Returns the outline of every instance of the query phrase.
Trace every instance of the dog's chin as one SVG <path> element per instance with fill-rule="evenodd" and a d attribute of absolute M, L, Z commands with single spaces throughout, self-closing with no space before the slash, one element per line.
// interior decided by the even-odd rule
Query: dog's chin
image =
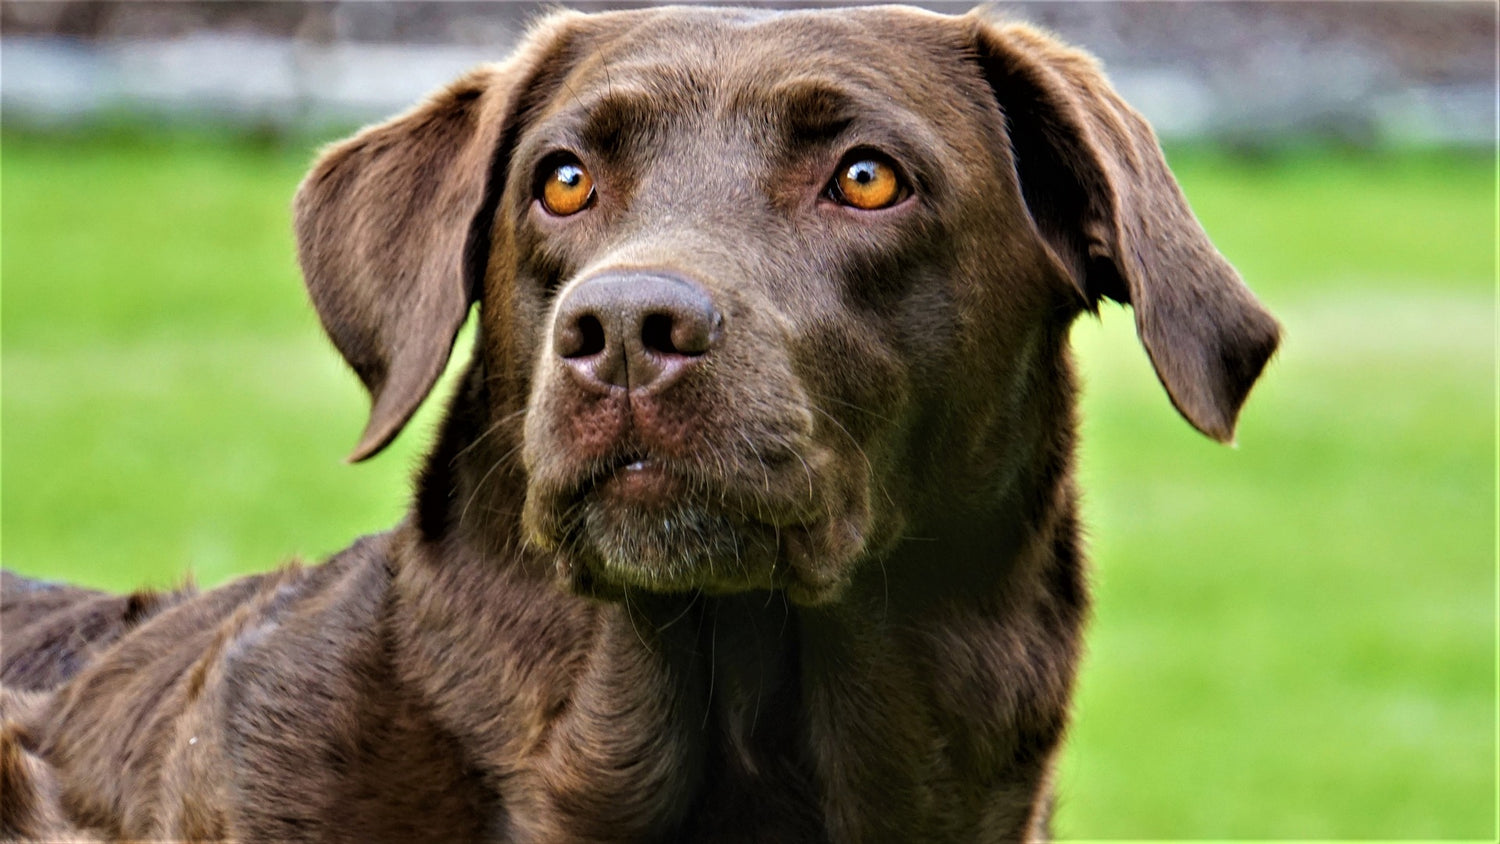
<path fill-rule="evenodd" d="M 575 593 L 605 599 L 622 599 L 643 593 L 667 594 L 686 593 L 726 594 L 760 590 L 782 590 L 796 603 L 813 606 L 834 600 L 844 585 L 843 576 L 820 574 L 828 560 L 824 525 L 774 517 L 762 507 L 755 518 L 744 513 L 757 509 L 734 503 L 736 496 L 649 461 L 634 461 L 568 493 L 550 496 L 547 538 L 538 543 L 555 551 L 559 575 Z"/>
<path fill-rule="evenodd" d="M 600 594 L 633 589 L 667 593 L 700 590 L 712 593 L 775 587 L 776 539 L 755 526 L 741 523 L 721 511 L 687 501 L 645 505 L 599 497 L 583 501 L 575 533 L 562 552 L 577 558 L 570 566 L 578 587 Z"/>

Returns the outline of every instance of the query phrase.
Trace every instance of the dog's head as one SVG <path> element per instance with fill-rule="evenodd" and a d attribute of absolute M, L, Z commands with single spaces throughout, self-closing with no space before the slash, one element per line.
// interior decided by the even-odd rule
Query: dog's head
<path fill-rule="evenodd" d="M 478 352 L 487 428 L 514 449 L 525 482 L 524 530 L 533 545 L 554 550 L 575 581 L 658 590 L 784 588 L 798 601 L 831 599 L 864 559 L 889 547 L 903 532 L 1007 498 L 1054 428 L 1070 426 L 1065 340 L 1070 320 L 1105 297 L 1133 305 L 1140 337 L 1175 407 L 1204 434 L 1230 440 L 1240 406 L 1277 342 L 1277 328 L 1206 238 L 1169 172 L 1149 127 L 1117 97 L 1091 60 L 1028 28 L 891 7 L 787 14 L 689 9 L 552 17 L 539 24 L 508 63 L 475 70 L 412 111 L 329 149 L 300 188 L 295 210 L 302 268 L 327 332 L 372 393 L 373 411 L 354 458 L 374 455 L 400 430 L 437 379 L 471 303 L 481 303 Z"/>

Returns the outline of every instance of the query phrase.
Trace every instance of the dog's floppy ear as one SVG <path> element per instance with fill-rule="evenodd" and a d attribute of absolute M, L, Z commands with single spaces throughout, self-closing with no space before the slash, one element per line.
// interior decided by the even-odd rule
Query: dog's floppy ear
<path fill-rule="evenodd" d="M 442 373 L 457 333 L 482 283 L 493 215 L 507 162 L 504 135 L 534 70 L 575 16 L 561 13 L 546 20 L 508 62 L 476 68 L 401 116 L 367 129 L 325 150 L 296 193 L 294 216 L 299 259 L 309 293 L 329 337 L 366 386 L 373 402 L 369 420 L 350 459 L 357 462 L 378 453 L 400 432 Z"/>
<path fill-rule="evenodd" d="M 1200 431 L 1220 441 L 1231 442 L 1240 406 L 1278 343 L 1279 328 L 1208 239 L 1181 192 L 1146 121 L 1120 99 L 1091 58 L 1021 24 L 996 25 L 977 15 L 970 15 L 979 62 L 1005 116 L 1021 192 L 1037 228 L 1091 309 L 1101 296 L 1133 305 L 1139 337 L 1176 408 Z"/>

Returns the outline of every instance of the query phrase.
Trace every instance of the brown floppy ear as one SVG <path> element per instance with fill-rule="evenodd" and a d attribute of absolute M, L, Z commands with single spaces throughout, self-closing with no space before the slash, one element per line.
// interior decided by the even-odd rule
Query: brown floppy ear
<path fill-rule="evenodd" d="M 1208 239 L 1171 174 L 1150 125 L 1116 94 L 1092 58 L 1022 24 L 996 25 L 971 14 L 979 61 L 1005 116 L 1021 192 L 1037 228 L 1092 309 L 1102 296 L 1133 305 L 1139 337 L 1174 405 L 1198 430 L 1222 442 L 1232 441 L 1238 413 L 1248 393 L 1278 343 L 1279 328 Z"/>
<path fill-rule="evenodd" d="M 372 403 L 370 418 L 349 461 L 363 460 L 379 452 L 400 432 L 442 373 L 458 331 L 482 285 L 492 220 L 507 165 L 506 129 L 537 63 L 573 15 L 560 13 L 541 24 L 509 62 L 474 69 L 405 114 L 365 130 L 325 150 L 296 193 L 294 216 L 299 259 L 310 296 L 329 337 L 369 390 Z"/>

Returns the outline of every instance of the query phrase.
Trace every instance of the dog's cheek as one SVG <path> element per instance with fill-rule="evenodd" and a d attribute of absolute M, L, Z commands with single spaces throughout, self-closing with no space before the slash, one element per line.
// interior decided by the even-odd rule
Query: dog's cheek
<path fill-rule="evenodd" d="M 904 506 L 892 480 L 900 460 L 911 402 L 910 370 L 875 317 L 867 313 L 826 321 L 797 338 L 799 372 L 813 409 L 815 438 L 823 450 L 815 459 L 814 474 L 822 480 L 826 523 L 818 539 L 819 553 L 838 561 L 869 554 L 885 544 L 889 527 L 904 522 Z"/>
<path fill-rule="evenodd" d="M 954 306 L 963 316 L 948 339 L 949 361 L 933 376 L 918 379 L 947 399 L 935 402 L 924 396 L 917 403 L 935 408 L 928 421 L 927 438 L 947 445 L 925 469 L 928 486 L 941 485 L 946 501 L 976 502 L 989 499 L 1021 470 L 1021 465 L 1043 439 L 1071 386 L 1064 352 L 1068 327 L 1079 311 L 1070 283 L 1054 273 L 1036 237 L 1018 229 L 998 233 L 973 232 L 953 238 L 951 258 Z M 987 215 L 1007 214 L 1006 206 L 992 203 Z"/>
<path fill-rule="evenodd" d="M 815 403 L 821 423 L 836 424 L 837 439 L 845 440 L 839 449 L 858 444 L 862 449 L 878 443 L 904 414 L 910 392 L 908 368 L 887 338 L 884 321 L 871 314 L 861 314 L 859 320 L 853 316 L 824 320 L 800 334 L 794 345 L 795 364 L 811 401 Z"/>
<path fill-rule="evenodd" d="M 519 464 L 524 436 L 524 423 L 533 390 L 534 373 L 545 326 L 545 305 L 526 292 L 517 258 L 512 234 L 505 225 L 497 225 L 478 307 L 478 333 L 475 353 L 481 372 L 480 394 L 484 404 L 481 431 L 485 447 L 492 447 L 508 461 Z"/>
<path fill-rule="evenodd" d="M 541 549 L 556 550 L 563 533 L 562 512 L 567 505 L 563 498 L 569 478 L 564 469 L 575 462 L 572 452 L 576 447 L 556 429 L 559 420 L 577 427 L 585 417 L 569 412 L 562 391 L 549 388 L 551 380 L 544 365 L 539 365 L 527 407 L 521 446 L 522 462 L 527 474 L 522 522 L 528 542 Z M 601 433 L 593 439 L 606 440 L 608 434 Z"/>
<path fill-rule="evenodd" d="M 560 538 L 560 521 L 555 502 L 557 491 L 566 479 L 549 475 L 547 468 L 565 465 L 569 445 L 552 427 L 556 419 L 578 418 L 571 408 L 559 406 L 568 395 L 554 387 L 561 372 L 549 352 L 555 279 L 567 269 L 524 222 L 529 198 L 507 197 L 495 221 L 480 313 L 487 385 L 491 386 L 491 425 L 519 416 L 520 441 L 506 444 L 518 458 L 527 481 L 522 514 L 522 532 L 530 545 L 545 550 L 555 549 Z"/>
<path fill-rule="evenodd" d="M 544 550 L 555 550 L 561 538 L 561 520 L 557 503 L 566 479 L 556 468 L 566 463 L 567 447 L 554 430 L 554 420 L 565 417 L 566 409 L 558 406 L 563 400 L 552 384 L 556 374 L 547 357 L 533 351 L 526 367 L 524 403 L 518 412 L 523 414 L 521 443 L 516 444 L 526 480 L 522 516 L 522 525 L 527 543 Z M 534 343 L 545 343 L 545 332 L 534 332 L 540 336 Z"/>

